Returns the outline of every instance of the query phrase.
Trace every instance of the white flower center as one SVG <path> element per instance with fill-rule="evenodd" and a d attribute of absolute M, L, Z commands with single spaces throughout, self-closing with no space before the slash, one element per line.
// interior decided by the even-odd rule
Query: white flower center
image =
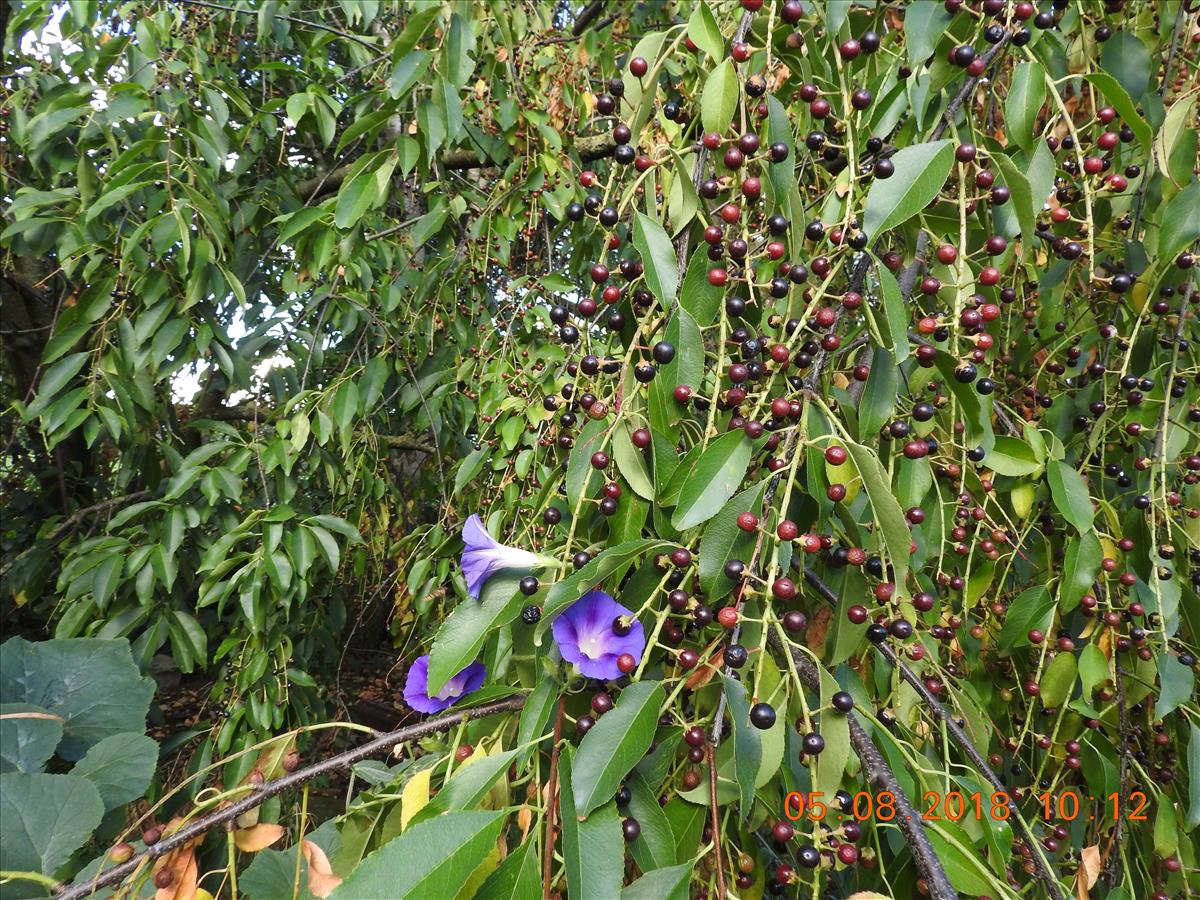
<path fill-rule="evenodd" d="M 580 650 L 588 659 L 593 660 L 601 658 L 605 652 L 598 635 L 594 633 L 584 640 L 580 642 Z"/>
<path fill-rule="evenodd" d="M 432 699 L 443 700 L 458 696 L 459 692 L 456 685 L 451 681 L 446 684 L 437 694 L 433 695 Z"/>

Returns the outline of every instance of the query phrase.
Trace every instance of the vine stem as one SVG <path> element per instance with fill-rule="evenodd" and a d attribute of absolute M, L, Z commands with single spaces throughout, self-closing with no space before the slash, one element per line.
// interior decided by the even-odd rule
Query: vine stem
<path fill-rule="evenodd" d="M 542 879 L 543 883 L 543 900 L 549 900 L 553 858 L 554 834 L 557 803 L 557 784 L 559 751 L 563 725 L 565 697 L 560 696 L 555 719 L 548 786 L 545 845 Z"/>
<path fill-rule="evenodd" d="M 153 844 L 126 862 L 81 883 L 66 886 L 55 896 L 60 900 L 79 900 L 96 892 L 99 888 L 116 883 L 133 873 L 146 861 L 155 859 L 206 834 L 212 828 L 235 820 L 246 812 L 256 808 L 272 797 L 292 788 L 301 786 L 319 776 L 347 768 L 362 760 L 406 742 L 443 731 L 474 718 L 522 709 L 526 701 L 524 693 L 478 707 L 427 720 L 418 724 L 380 735 L 367 743 L 260 785 L 248 796 L 195 821 Z"/>
<path fill-rule="evenodd" d="M 718 897 L 724 899 L 727 895 L 727 889 L 721 855 L 721 833 L 718 819 L 716 749 L 713 744 L 709 744 L 707 751 L 709 767 L 709 781 L 713 845 L 716 858 L 716 871 L 718 883 Z"/>

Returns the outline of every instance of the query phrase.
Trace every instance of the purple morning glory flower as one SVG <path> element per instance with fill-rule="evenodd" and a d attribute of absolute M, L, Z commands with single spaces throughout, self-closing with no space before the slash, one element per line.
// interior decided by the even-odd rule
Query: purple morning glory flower
<path fill-rule="evenodd" d="M 563 658 L 576 666 L 584 676 L 607 680 L 615 679 L 621 676 L 617 661 L 620 655 L 627 653 L 640 661 L 646 642 L 643 626 L 634 616 L 632 611 L 620 604 L 611 595 L 594 589 L 583 596 L 553 621 L 552 632 Z M 621 616 L 628 617 L 630 624 L 629 632 L 621 635 L 614 630 L 614 621 Z"/>
<path fill-rule="evenodd" d="M 467 585 L 469 597 L 479 599 L 483 583 L 499 570 L 506 569 L 532 569 L 542 564 L 542 559 L 537 554 L 521 549 L 500 544 L 489 534 L 478 515 L 471 515 L 464 525 L 462 535 L 465 546 L 461 559 L 461 566 Z"/>
<path fill-rule="evenodd" d="M 443 711 L 467 695 L 477 690 L 483 682 L 486 672 L 484 664 L 478 661 L 472 663 L 453 676 L 438 693 L 431 696 L 428 692 L 428 677 L 429 655 L 423 655 L 414 661 L 408 673 L 403 693 L 406 703 L 416 711 L 424 713 L 435 713 Z"/>

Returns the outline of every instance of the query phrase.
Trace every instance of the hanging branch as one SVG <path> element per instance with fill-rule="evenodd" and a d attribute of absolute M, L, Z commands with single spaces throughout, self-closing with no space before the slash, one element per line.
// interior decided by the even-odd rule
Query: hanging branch
<path fill-rule="evenodd" d="M 1035 869 L 1035 875 L 1053 900 L 1064 900 L 1057 878 L 1040 852 L 1038 843 L 1032 834 L 1002 780 L 995 774 L 964 729 L 925 685 L 923 681 L 886 642 L 875 646 L 888 662 L 898 670 L 903 680 L 912 686 L 927 707 L 946 728 L 952 739 L 994 789 L 1006 795 L 1011 818 L 1024 841 L 1029 845 Z M 827 602 L 836 607 L 839 598 L 832 588 L 811 568 L 804 567 L 804 578 Z"/>
<path fill-rule="evenodd" d="M 897 812 L 895 819 L 927 886 L 928 896 L 934 900 L 957 900 L 958 895 L 940 862 L 925 830 L 921 816 L 912 805 L 902 787 L 863 727 L 852 711 L 847 715 L 851 746 L 861 763 L 863 773 L 868 783 L 879 790 L 890 792 L 895 798 Z M 820 677 L 815 665 L 807 656 L 791 646 L 786 646 L 776 631 L 771 631 L 767 642 L 777 650 L 789 654 L 802 681 L 815 690 L 820 690 Z"/>
<path fill-rule="evenodd" d="M 65 887 L 55 896 L 60 900 L 79 900 L 94 893 L 100 888 L 117 883 L 136 871 L 146 861 L 160 857 L 202 836 L 214 827 L 234 821 L 244 813 L 257 807 L 273 796 L 306 783 L 319 776 L 345 769 L 360 761 L 406 742 L 443 731 L 468 720 L 498 713 L 515 711 L 523 707 L 526 698 L 523 693 L 502 700 L 432 719 L 379 736 L 363 745 L 343 752 L 274 780 L 265 782 L 253 789 L 248 796 L 188 824 L 136 854 L 129 860 L 86 881 Z"/>

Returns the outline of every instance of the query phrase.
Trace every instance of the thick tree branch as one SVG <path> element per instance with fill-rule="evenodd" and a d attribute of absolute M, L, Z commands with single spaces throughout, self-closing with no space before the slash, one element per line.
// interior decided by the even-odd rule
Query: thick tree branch
<path fill-rule="evenodd" d="M 520 709 L 525 703 L 525 695 L 519 694 L 478 708 L 465 710 L 436 718 L 382 735 L 359 747 L 342 752 L 313 765 L 260 785 L 247 796 L 211 814 L 194 821 L 135 855 L 130 860 L 87 881 L 66 887 L 57 895 L 60 900 L 79 900 L 94 893 L 100 888 L 117 883 L 137 870 L 145 861 L 155 859 L 202 836 L 216 826 L 235 821 L 242 814 L 259 806 L 271 797 L 301 785 L 319 776 L 346 769 L 358 762 L 406 742 L 446 730 L 466 720 Z"/>
<path fill-rule="evenodd" d="M 571 30 L 574 36 L 580 36 L 588 27 L 600 14 L 606 5 L 605 0 L 592 0 L 576 17 Z"/>

